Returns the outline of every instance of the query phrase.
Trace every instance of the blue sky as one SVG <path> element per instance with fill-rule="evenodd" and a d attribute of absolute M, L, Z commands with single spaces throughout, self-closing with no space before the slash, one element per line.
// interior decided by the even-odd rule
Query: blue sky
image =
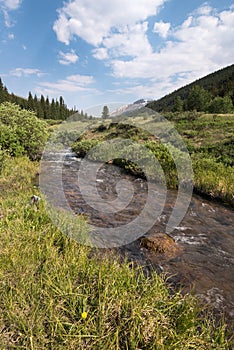
<path fill-rule="evenodd" d="M 192 0 L 188 1 L 180 0 L 62 0 L 0 0 L 0 76 L 10 92 L 27 97 L 30 90 L 34 94 L 58 98 L 62 94 L 68 106 L 85 110 L 91 106 L 107 104 L 113 102 L 130 103 L 140 98 L 158 99 L 166 94 L 207 74 L 233 63 L 234 51 L 234 2 L 227 0 L 214 0 L 208 1 Z"/>

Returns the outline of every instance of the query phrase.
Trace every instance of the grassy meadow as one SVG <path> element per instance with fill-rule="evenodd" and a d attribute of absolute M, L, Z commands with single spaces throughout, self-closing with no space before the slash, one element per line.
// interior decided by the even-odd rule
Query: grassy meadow
<path fill-rule="evenodd" d="M 111 252 L 97 250 L 77 243 L 62 233 L 53 225 L 42 200 L 37 210 L 29 204 L 32 194 L 40 195 L 34 182 L 39 170 L 38 160 L 43 150 L 45 139 L 52 130 L 60 130 L 51 140 L 51 147 L 69 146 L 73 140 L 79 138 L 72 147 L 78 155 L 83 156 L 96 144 L 118 137 L 129 139 L 144 146 L 157 157 L 165 174 L 167 186 L 176 189 L 178 185 L 177 171 L 172 154 L 183 164 L 184 152 L 176 149 L 176 139 L 169 125 L 164 125 L 157 116 L 144 114 L 128 118 L 129 127 L 121 127 L 115 124 L 110 127 L 111 120 L 92 120 L 94 128 L 90 129 L 89 122 L 71 121 L 68 131 L 65 124 L 61 126 L 51 121 L 45 122 L 38 119 L 29 112 L 21 111 L 16 105 L 4 104 L 1 106 L 0 125 L 0 281 L 0 349 L 50 350 L 71 349 L 110 350 L 150 350 L 231 349 L 230 336 L 224 323 L 217 323 L 208 309 L 200 307 L 195 297 L 172 291 L 169 287 L 165 276 L 160 276 L 153 272 L 150 277 L 144 275 L 142 267 L 134 267 Z M 172 113 L 165 115 L 182 136 L 191 156 L 194 174 L 195 189 L 199 192 L 232 205 L 234 199 L 233 140 L 234 115 L 207 115 L 189 112 L 184 114 Z M 168 131 L 175 143 L 168 146 L 145 131 L 140 131 L 131 124 L 137 123 L 147 130 L 158 129 L 165 139 Z M 121 159 L 122 150 L 118 150 L 115 162 L 137 176 L 141 174 L 142 169 L 133 162 Z M 128 155 L 137 154 L 137 161 L 145 157 L 145 152 L 129 143 L 124 150 Z M 92 153 L 93 160 L 99 159 L 102 154 L 111 155 L 111 144 L 103 143 L 103 148 Z M 82 215 L 79 219 L 78 234 L 85 237 L 86 223 Z M 154 178 L 154 169 L 149 167 L 149 174 Z"/>
<path fill-rule="evenodd" d="M 30 161 L 27 157 L 10 158 L 6 156 L 2 165 L 0 183 L 0 311 L 0 349 L 60 350 L 65 349 L 117 350 L 164 349 L 172 350 L 205 349 L 232 349 L 223 324 L 217 325 L 209 312 L 199 306 L 196 299 L 189 295 L 184 296 L 179 292 L 172 293 L 167 286 L 165 278 L 154 273 L 149 278 L 144 275 L 141 267 L 134 268 L 126 261 L 120 263 L 118 257 L 109 252 L 104 254 L 85 246 L 81 246 L 66 237 L 53 226 L 41 201 L 38 211 L 29 205 L 31 194 L 37 194 L 37 188 L 32 185 L 38 169 L 38 163 Z"/>

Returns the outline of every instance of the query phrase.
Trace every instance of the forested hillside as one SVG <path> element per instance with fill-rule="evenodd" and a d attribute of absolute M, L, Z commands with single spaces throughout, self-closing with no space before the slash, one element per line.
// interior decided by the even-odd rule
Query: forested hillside
<path fill-rule="evenodd" d="M 194 110 L 213 113 L 229 113 L 233 111 L 234 97 L 234 64 L 210 74 L 165 96 L 158 100 L 149 103 L 147 107 L 159 112 L 166 111 L 179 111 Z"/>
<path fill-rule="evenodd" d="M 33 97 L 30 91 L 27 99 L 16 95 L 13 93 L 9 93 L 6 85 L 5 87 L 0 77 L 0 104 L 3 102 L 9 102 L 14 103 L 18 105 L 22 108 L 27 110 L 34 111 L 39 118 L 44 119 L 65 120 L 71 115 L 79 112 L 74 109 L 69 109 L 65 103 L 62 96 L 59 97 L 59 100 L 53 98 L 50 102 L 49 98 L 42 95 L 38 98 L 35 94 Z M 87 117 L 81 110 L 80 117 Z"/>

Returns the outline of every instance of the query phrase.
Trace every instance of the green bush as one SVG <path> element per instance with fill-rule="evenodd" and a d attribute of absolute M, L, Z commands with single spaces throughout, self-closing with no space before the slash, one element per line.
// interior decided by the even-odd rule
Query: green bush
<path fill-rule="evenodd" d="M 93 140 L 87 140 L 75 142 L 72 146 L 72 149 L 75 153 L 76 151 L 77 156 L 81 157 L 85 157 L 86 153 L 89 151 L 99 143 L 99 140 L 95 139 Z"/>
<path fill-rule="evenodd" d="M 37 118 L 34 112 L 29 111 L 22 109 L 18 106 L 8 102 L 0 104 L 0 144 L 3 150 L 7 150 L 11 156 L 27 155 L 30 159 L 34 160 L 39 158 L 41 154 L 46 141 L 48 135 L 47 128 L 47 124 L 43 121 Z"/>

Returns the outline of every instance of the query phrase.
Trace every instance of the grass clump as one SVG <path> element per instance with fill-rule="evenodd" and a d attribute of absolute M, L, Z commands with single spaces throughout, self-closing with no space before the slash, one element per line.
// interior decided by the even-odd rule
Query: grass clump
<path fill-rule="evenodd" d="M 1 192 L 0 205 L 1 220 L 0 225 L 0 310 L 0 349 L 31 349 L 35 350 L 52 349 L 60 350 L 65 349 L 114 349 L 168 349 L 172 350 L 187 349 L 229 349 L 224 326 L 217 327 L 210 317 L 201 317 L 201 311 L 195 298 L 177 293 L 172 294 L 166 286 L 165 280 L 153 272 L 149 278 L 144 275 L 142 268 L 133 269 L 126 261 L 121 264 L 117 257 L 110 253 L 105 255 L 88 247 L 79 245 L 74 241 L 69 239 L 54 227 L 42 203 L 38 211 L 28 205 L 31 194 L 37 190 L 32 188 L 31 181 L 37 170 L 37 164 L 30 162 L 27 158 L 9 159 L 5 163 L 0 181 Z"/>
<path fill-rule="evenodd" d="M 193 165 L 195 178 L 195 188 L 199 193 L 208 195 L 209 197 L 223 201 L 234 206 L 234 181 L 233 183 L 234 175 L 234 167 L 226 165 L 217 161 L 214 157 L 210 156 L 203 157 L 199 154 L 192 154 Z"/>

